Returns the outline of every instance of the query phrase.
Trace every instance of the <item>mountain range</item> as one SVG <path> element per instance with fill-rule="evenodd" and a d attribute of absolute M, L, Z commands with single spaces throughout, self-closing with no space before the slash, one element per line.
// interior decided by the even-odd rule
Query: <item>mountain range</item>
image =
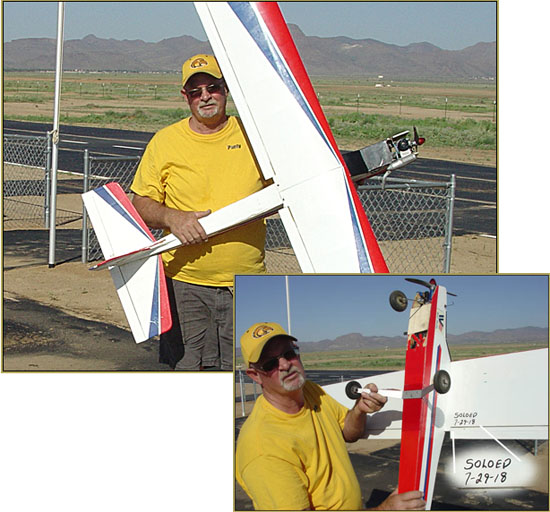
<path fill-rule="evenodd" d="M 309 74 L 315 76 L 343 76 L 374 77 L 383 76 L 384 80 L 399 79 L 436 79 L 440 80 L 481 78 L 494 79 L 497 71 L 496 42 L 481 42 L 461 50 L 444 50 L 426 42 L 400 46 L 369 39 L 353 39 L 346 37 L 321 37 L 305 35 L 298 26 L 290 24 L 289 28 Z M 155 43 L 136 40 L 101 39 L 92 35 L 82 38 L 64 41 L 64 69 L 85 71 L 169 72 L 181 70 L 181 63 L 194 54 L 211 52 L 210 44 L 190 36 L 173 37 Z M 55 70 L 56 40 L 45 38 L 27 38 L 4 42 L 4 70 Z"/>
<path fill-rule="evenodd" d="M 473 331 L 457 335 L 447 334 L 447 340 L 450 346 L 456 345 L 530 343 L 548 343 L 549 332 L 548 328 L 532 327 L 525 327 L 512 329 L 501 329 L 490 332 Z M 406 342 L 406 336 L 396 336 L 392 337 L 382 336 L 367 336 L 357 333 L 351 333 L 332 339 L 326 339 L 319 341 L 299 340 L 300 352 L 312 352 L 384 348 L 405 348 Z M 237 355 L 240 355 L 240 349 L 237 349 Z"/>

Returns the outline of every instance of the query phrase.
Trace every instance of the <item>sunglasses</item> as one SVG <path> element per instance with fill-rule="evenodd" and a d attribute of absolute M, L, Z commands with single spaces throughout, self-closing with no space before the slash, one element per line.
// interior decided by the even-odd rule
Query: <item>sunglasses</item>
<path fill-rule="evenodd" d="M 196 99 L 201 96 L 204 88 L 210 94 L 221 93 L 224 88 L 224 83 L 218 83 L 216 84 L 211 84 L 204 87 L 200 87 L 188 90 L 185 90 L 186 94 L 192 99 Z"/>
<path fill-rule="evenodd" d="M 283 358 L 288 361 L 295 360 L 298 356 L 298 349 L 290 349 L 275 357 L 269 359 L 260 365 L 256 365 L 256 369 L 257 368 L 266 373 L 268 373 L 278 367 L 280 358 Z"/>

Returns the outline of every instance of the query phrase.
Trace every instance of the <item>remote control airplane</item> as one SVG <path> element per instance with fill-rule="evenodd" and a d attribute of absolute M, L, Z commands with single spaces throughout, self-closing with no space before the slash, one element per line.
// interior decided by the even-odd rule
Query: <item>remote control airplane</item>
<path fill-rule="evenodd" d="M 447 295 L 453 295 L 433 280 L 428 283 L 415 279 L 407 280 L 428 288 L 410 300 L 400 290 L 390 294 L 390 303 L 395 310 L 403 312 L 411 301 L 407 339 L 405 370 L 323 387 L 326 392 L 345 405 L 351 408 L 368 382 L 373 382 L 378 386 L 380 394 L 388 397 L 388 401 L 382 410 L 368 417 L 365 436 L 401 439 L 398 492 L 417 490 L 423 491 L 428 510 L 431 505 L 438 463 L 444 436 L 447 431 L 455 439 L 548 439 L 548 349 L 535 350 L 452 362 L 446 340 L 447 312 Z"/>
<path fill-rule="evenodd" d="M 389 272 L 369 223 L 344 160 L 337 147 L 312 85 L 277 4 L 273 2 L 197 2 L 195 5 L 229 88 L 264 178 L 273 182 L 262 190 L 215 212 L 200 221 L 209 236 L 246 222 L 278 211 L 302 271 L 309 273 L 354 273 Z M 94 268 L 110 268 L 123 306 L 136 341 L 143 341 L 166 330 L 170 324 L 162 266 L 157 257 L 161 252 L 180 246 L 179 240 L 171 234 L 155 242 L 137 213 L 122 196 L 121 189 L 110 184 L 82 195 L 106 260 Z"/>

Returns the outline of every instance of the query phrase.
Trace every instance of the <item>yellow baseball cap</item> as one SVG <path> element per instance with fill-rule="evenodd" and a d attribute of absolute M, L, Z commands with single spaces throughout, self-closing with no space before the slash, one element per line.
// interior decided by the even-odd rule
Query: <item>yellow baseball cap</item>
<path fill-rule="evenodd" d="M 297 339 L 287 333 L 279 323 L 269 322 L 264 322 L 252 325 L 241 337 L 241 349 L 246 369 L 250 363 L 254 363 L 258 361 L 261 355 L 263 349 L 268 342 L 275 337 L 282 336 L 297 342 Z"/>
<path fill-rule="evenodd" d="M 186 60 L 182 67 L 182 83 L 184 87 L 188 80 L 188 79 L 195 74 L 200 73 L 206 73 L 220 80 L 223 76 L 218 64 L 214 56 L 205 54 L 198 54 Z"/>

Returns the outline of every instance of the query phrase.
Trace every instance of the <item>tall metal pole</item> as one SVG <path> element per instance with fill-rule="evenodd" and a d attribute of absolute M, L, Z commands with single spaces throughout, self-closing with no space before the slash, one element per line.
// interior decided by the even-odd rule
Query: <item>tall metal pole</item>
<path fill-rule="evenodd" d="M 55 265 L 56 221 L 56 206 L 57 184 L 58 158 L 59 132 L 60 104 L 63 57 L 64 10 L 64 2 L 58 2 L 57 42 L 56 61 L 55 91 L 54 100 L 54 111 L 52 137 L 52 166 L 51 170 L 52 174 L 51 183 L 51 187 L 49 241 L 49 252 L 48 265 L 52 269 Z"/>
<path fill-rule="evenodd" d="M 288 334 L 291 334 L 291 326 L 290 309 L 289 288 L 288 275 L 286 275 L 285 278 L 286 296 L 287 316 L 288 330 Z"/>

